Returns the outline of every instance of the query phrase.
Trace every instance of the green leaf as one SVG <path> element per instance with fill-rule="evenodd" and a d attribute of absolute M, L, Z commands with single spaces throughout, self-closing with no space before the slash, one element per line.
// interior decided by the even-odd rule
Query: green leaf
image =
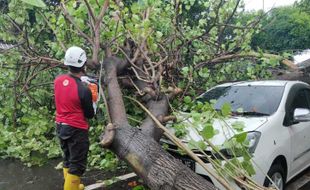
<path fill-rule="evenodd" d="M 187 104 L 191 103 L 192 100 L 191 99 L 189 96 L 185 96 L 184 98 L 184 102 Z"/>
<path fill-rule="evenodd" d="M 19 25 L 23 24 L 23 23 L 25 19 L 23 17 L 19 17 L 15 19 L 16 23 L 21 24 Z"/>
<path fill-rule="evenodd" d="M 211 123 L 207 123 L 204 127 L 202 131 L 202 137 L 205 139 L 211 139 L 216 133 L 214 129 L 212 124 Z"/>
<path fill-rule="evenodd" d="M 224 103 L 221 109 L 222 115 L 225 117 L 230 115 L 231 113 L 231 105 L 228 103 Z"/>
<path fill-rule="evenodd" d="M 144 186 L 140 185 L 137 186 L 132 189 L 135 190 L 146 190 L 146 188 Z"/>
<path fill-rule="evenodd" d="M 189 72 L 190 68 L 189 70 L 189 67 L 183 67 L 181 73 L 185 76 L 187 76 Z"/>
<path fill-rule="evenodd" d="M 232 128 L 237 131 L 240 132 L 242 132 L 245 127 L 244 122 L 240 121 L 235 121 L 237 122 L 232 123 Z"/>
<path fill-rule="evenodd" d="M 244 142 L 245 141 L 247 137 L 247 133 L 245 132 L 235 135 L 236 141 L 240 143 Z"/>
<path fill-rule="evenodd" d="M 282 56 L 286 58 L 288 58 L 292 55 L 286 52 L 284 52 Z"/>
<path fill-rule="evenodd" d="M 163 33 L 159 31 L 156 32 L 156 37 L 159 38 L 161 38 L 163 35 Z"/>
<path fill-rule="evenodd" d="M 243 167 L 251 177 L 253 175 L 256 173 L 254 168 L 251 162 L 249 161 L 243 161 L 242 164 Z"/>
<path fill-rule="evenodd" d="M 239 108 L 236 110 L 239 114 L 240 113 L 244 112 L 243 108 Z"/>
<path fill-rule="evenodd" d="M 207 20 L 205 19 L 200 19 L 199 22 L 200 25 L 205 25 L 207 22 Z"/>
<path fill-rule="evenodd" d="M 188 145 L 190 149 L 198 149 L 198 148 L 202 150 L 204 150 L 208 147 L 207 146 L 204 141 L 198 141 L 190 140 Z"/>
<path fill-rule="evenodd" d="M 216 13 L 213 11 L 209 13 L 209 15 L 211 18 L 215 18 L 216 17 Z"/>
<path fill-rule="evenodd" d="M 197 145 L 199 148 L 199 149 L 204 150 L 208 147 L 207 146 L 205 142 L 203 141 L 199 141 L 198 140 Z"/>
<path fill-rule="evenodd" d="M 186 126 L 182 123 L 175 123 L 177 124 L 173 124 L 172 126 L 175 130 L 175 136 L 179 138 L 180 138 L 184 137 L 187 133 Z"/>
<path fill-rule="evenodd" d="M 46 7 L 45 3 L 41 0 L 21 0 L 24 2 L 31 5 L 38 7 L 45 8 Z"/>
<path fill-rule="evenodd" d="M 201 116 L 202 118 L 201 114 L 195 111 L 194 110 L 191 114 L 191 118 L 192 117 L 194 121 L 201 121 Z"/>
<path fill-rule="evenodd" d="M 204 77 L 202 78 L 206 78 L 210 77 L 210 74 L 208 69 L 206 68 L 202 68 L 204 69 L 199 70 L 199 73 L 198 71 L 199 76 Z"/>
<path fill-rule="evenodd" d="M 197 149 L 196 143 L 197 145 L 196 141 L 195 141 L 191 139 L 190 139 L 188 143 L 188 148 L 192 150 L 195 149 Z"/>

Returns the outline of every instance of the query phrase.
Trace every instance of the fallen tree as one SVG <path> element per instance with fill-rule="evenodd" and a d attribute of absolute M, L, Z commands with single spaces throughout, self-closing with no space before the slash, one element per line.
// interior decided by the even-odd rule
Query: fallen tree
<path fill-rule="evenodd" d="M 150 127 L 155 129 L 154 123 L 146 119 L 142 126 L 141 130 L 130 126 L 128 122 L 121 91 L 117 79 L 117 73 L 120 73 L 124 68 L 118 65 L 122 65 L 122 60 L 112 57 L 107 59 L 104 63 L 106 72 L 105 81 L 107 81 L 108 101 L 108 106 L 110 115 L 114 128 L 107 128 L 107 130 L 115 130 L 112 138 L 109 136 L 104 136 L 103 141 L 105 141 L 104 145 L 111 143 L 104 138 L 109 138 L 113 143 L 108 147 L 122 159 L 127 161 L 135 171 L 151 189 L 216 189 L 211 183 L 196 175 L 187 167 L 178 160 L 163 150 L 163 149 L 153 137 L 158 135 L 148 131 Z M 162 96 L 162 99 L 155 97 L 151 98 L 157 98 L 156 102 L 152 99 L 149 107 L 153 107 L 157 105 L 157 109 L 152 110 L 158 117 L 167 114 L 167 109 L 168 103 L 161 103 L 167 96 Z M 111 135 L 108 131 L 107 133 Z"/>
<path fill-rule="evenodd" d="M 88 52 L 90 58 L 87 64 L 88 69 L 102 81 L 107 99 L 107 107 L 112 125 L 108 125 L 102 139 L 102 144 L 115 153 L 120 159 L 125 160 L 144 181 L 147 186 L 154 190 L 165 189 L 216 189 L 212 184 L 192 171 L 164 150 L 158 142 L 164 131 L 157 128 L 151 116 L 146 116 L 138 128 L 131 126 L 127 116 L 123 93 L 140 99 L 157 119 L 163 123 L 175 119 L 171 114 L 170 104 L 178 93 L 181 101 L 194 90 L 203 89 L 221 81 L 246 78 L 263 78 L 269 76 L 261 70 L 270 66 L 265 60 L 273 59 L 273 64 L 278 63 L 283 57 L 256 53 L 251 51 L 249 44 L 251 37 L 258 25 L 261 16 L 243 23 L 238 22 L 238 17 L 243 13 L 236 10 L 240 7 L 241 0 L 229 1 L 173 1 L 169 2 L 163 1 L 90 1 L 86 0 L 82 2 L 71 1 L 63 2 L 54 2 L 52 7 L 42 9 L 25 4 L 24 8 L 17 10 L 9 9 L 10 14 L 3 14 L 1 27 L 11 32 L 8 37 L 2 33 L 0 34 L 16 44 L 14 51 L 6 50 L 7 56 L 11 56 L 17 52 L 21 57 L 15 69 L 16 73 L 15 81 L 22 83 L 21 93 L 27 93 L 31 88 L 31 83 L 40 73 L 50 71 L 56 67 L 61 67 L 62 62 L 58 60 L 63 57 L 65 49 L 71 45 L 79 45 L 84 47 Z M 230 188 L 226 181 L 219 177 L 219 181 L 228 189 Z M 18 7 L 17 2 L 9 1 L 9 7 Z M 243 77 L 244 71 L 254 66 L 256 68 L 251 70 Z M 241 65 L 242 68 L 232 69 L 231 64 Z M 13 120 L 17 122 L 16 114 L 17 106 L 13 114 Z M 224 74 L 218 76 L 216 72 L 224 72 L 220 69 L 225 69 Z M 34 4 L 44 6 L 41 1 L 37 0 L 42 3 Z M 16 104 L 19 97 L 15 96 Z M 216 68 L 217 64 L 223 68 Z"/>

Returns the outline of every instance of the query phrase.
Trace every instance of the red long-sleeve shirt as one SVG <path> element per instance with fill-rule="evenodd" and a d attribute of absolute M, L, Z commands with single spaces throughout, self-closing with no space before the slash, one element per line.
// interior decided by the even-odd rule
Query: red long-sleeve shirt
<path fill-rule="evenodd" d="M 80 79 L 76 77 L 69 74 L 65 74 L 57 77 L 54 81 L 54 90 L 56 110 L 56 123 L 64 123 L 73 127 L 88 130 L 89 126 L 86 118 L 92 118 L 94 115 L 94 111 L 92 105 L 92 97 L 91 92 L 86 85 L 83 84 Z"/>

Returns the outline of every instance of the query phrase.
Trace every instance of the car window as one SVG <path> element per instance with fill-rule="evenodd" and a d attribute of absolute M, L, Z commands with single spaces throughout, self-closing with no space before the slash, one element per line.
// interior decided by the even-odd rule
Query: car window
<path fill-rule="evenodd" d="M 252 112 L 262 113 L 268 115 L 273 114 L 277 109 L 279 105 L 283 95 L 284 87 L 282 86 L 260 86 L 249 85 L 245 86 L 237 86 L 217 87 L 208 91 L 199 98 L 199 101 L 206 101 L 210 102 L 212 100 L 216 100 L 215 109 L 221 109 L 224 103 L 231 103 L 232 111 L 236 111 L 240 108 L 245 112 L 254 113 Z"/>
<path fill-rule="evenodd" d="M 283 123 L 286 126 L 294 124 L 294 110 L 297 108 L 305 108 L 310 109 L 309 104 L 309 100 L 310 94 L 308 89 L 299 89 L 294 96 L 292 101 L 290 105 Z"/>
<path fill-rule="evenodd" d="M 294 98 L 291 109 L 293 110 L 297 108 L 305 108 L 310 109 L 309 104 L 309 100 L 308 102 L 309 98 L 307 97 L 310 97 L 309 90 L 303 89 L 301 90 L 299 90 Z"/>
<path fill-rule="evenodd" d="M 306 108 L 310 109 L 310 90 L 309 89 L 305 89 L 305 94 L 307 95 L 305 95 L 308 101 L 307 100 L 308 105 L 307 103 L 308 107 Z"/>
<path fill-rule="evenodd" d="M 285 108 L 286 112 L 285 119 L 284 117 L 283 124 L 285 126 L 289 126 L 293 124 L 294 124 L 294 110 L 297 108 L 305 108 L 310 109 L 310 105 L 309 103 L 310 97 L 310 93 L 309 89 L 304 86 L 305 85 L 295 84 L 291 89 L 288 95 L 288 96 Z"/>

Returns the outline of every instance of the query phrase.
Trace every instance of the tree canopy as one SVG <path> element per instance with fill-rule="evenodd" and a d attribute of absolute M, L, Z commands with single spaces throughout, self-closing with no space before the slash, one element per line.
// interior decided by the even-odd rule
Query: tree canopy
<path fill-rule="evenodd" d="M 310 1 L 308 0 L 301 0 L 296 3 L 297 7 L 301 9 L 303 11 L 310 13 Z"/>
<path fill-rule="evenodd" d="M 262 27 L 259 33 L 254 36 L 252 42 L 252 47 L 256 48 L 260 48 L 271 51 L 278 52 L 289 50 L 302 50 L 306 49 L 310 47 L 310 40 L 309 36 L 310 32 L 310 14 L 307 12 L 297 7 L 292 5 L 293 6 L 281 7 L 271 10 L 261 22 Z"/>

